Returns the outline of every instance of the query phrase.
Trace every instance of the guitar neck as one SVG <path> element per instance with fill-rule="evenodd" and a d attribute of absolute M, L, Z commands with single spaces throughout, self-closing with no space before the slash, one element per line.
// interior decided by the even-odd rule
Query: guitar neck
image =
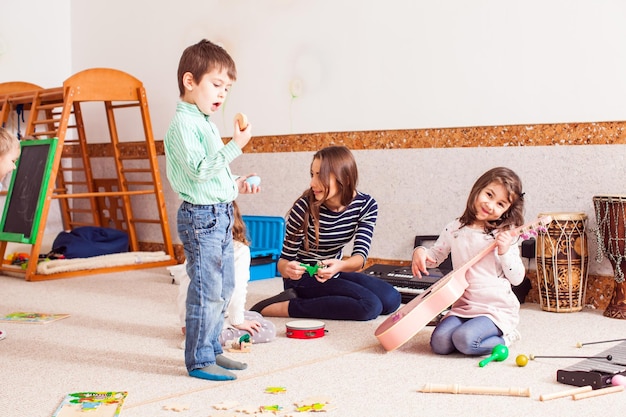
<path fill-rule="evenodd" d="M 539 226 L 546 225 L 551 221 L 551 216 L 544 216 L 532 222 L 526 224 L 515 229 L 514 230 L 515 235 L 518 236 L 522 234 L 527 231 L 531 231 Z M 460 268 L 457 270 L 467 270 L 490 252 L 496 248 L 497 242 L 495 239 L 491 243 L 484 248 L 476 255 L 468 261 Z"/>

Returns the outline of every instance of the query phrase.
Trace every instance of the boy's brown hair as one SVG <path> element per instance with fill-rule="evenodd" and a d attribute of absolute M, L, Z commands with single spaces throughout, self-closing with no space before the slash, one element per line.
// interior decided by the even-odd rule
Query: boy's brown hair
<path fill-rule="evenodd" d="M 183 53 L 180 59 L 178 69 L 178 81 L 180 97 L 184 97 L 185 91 L 183 83 L 183 75 L 186 73 L 191 73 L 195 82 L 199 83 L 204 75 L 215 69 L 221 70 L 225 69 L 229 78 L 233 81 L 236 81 L 237 73 L 236 67 L 234 62 L 230 55 L 221 47 L 205 39 L 186 48 Z"/>

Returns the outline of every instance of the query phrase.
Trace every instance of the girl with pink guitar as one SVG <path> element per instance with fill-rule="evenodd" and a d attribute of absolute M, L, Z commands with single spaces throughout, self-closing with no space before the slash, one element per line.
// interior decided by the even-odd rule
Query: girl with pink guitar
<path fill-rule="evenodd" d="M 521 257 L 516 234 L 511 231 L 524 223 L 524 204 L 521 180 L 511 169 L 498 167 L 486 172 L 474 183 L 468 198 L 466 208 L 461 217 L 449 223 L 431 248 L 417 247 L 412 254 L 412 273 L 417 276 L 438 265 L 450 254 L 455 268 L 466 263 L 482 248 L 491 241 L 496 241 L 495 249 L 469 268 L 465 276 L 468 285 L 459 299 L 454 302 L 445 317 L 441 320 L 432 333 L 430 343 L 433 352 L 437 354 L 449 354 L 457 351 L 467 355 L 481 355 L 490 354 L 495 345 L 502 344 L 508 346 L 521 337 L 517 329 L 520 304 L 510 285 L 520 285 L 525 275 L 525 270 Z"/>

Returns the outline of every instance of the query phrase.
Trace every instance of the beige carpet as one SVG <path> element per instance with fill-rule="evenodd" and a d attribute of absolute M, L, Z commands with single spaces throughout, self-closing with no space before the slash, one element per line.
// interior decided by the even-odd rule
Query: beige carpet
<path fill-rule="evenodd" d="M 602 316 L 600 311 L 586 310 L 575 313 L 551 313 L 542 311 L 536 304 L 523 304 L 520 330 L 524 338 L 511 348 L 509 359 L 479 368 L 479 359 L 455 355 L 444 357 L 433 355 L 428 345 L 431 328 L 426 328 L 397 351 L 385 353 L 374 336 L 374 331 L 383 318 L 369 322 L 326 321 L 327 336 L 318 339 L 300 340 L 285 337 L 285 319 L 275 319 L 279 333 L 274 343 L 252 345 L 252 352 L 231 355 L 248 363 L 249 369 L 237 372 L 238 380 L 230 382 L 211 382 L 188 377 L 185 370 L 175 303 L 177 289 L 165 268 L 31 283 L 19 278 L 0 276 L 0 315 L 21 311 L 71 314 L 69 318 L 46 324 L 0 323 L 7 337 L 0 341 L 0 415 L 12 417 L 50 417 L 66 393 L 82 391 L 129 391 L 121 416 L 128 417 L 195 416 L 199 417 L 245 415 L 234 411 L 217 411 L 211 406 L 224 401 L 237 402 L 241 407 L 279 404 L 286 415 L 307 415 L 294 412 L 293 403 L 313 397 L 326 397 L 335 408 L 327 414 L 344 417 L 461 416 L 535 416 L 568 417 L 597 416 L 626 411 L 626 392 L 576 401 L 566 398 L 544 402 L 538 400 L 539 395 L 574 388 L 555 382 L 556 371 L 581 360 L 577 359 L 538 359 L 521 368 L 515 365 L 515 358 L 519 353 L 541 355 L 594 355 L 617 345 L 612 343 L 575 348 L 576 343 L 626 337 L 626 322 Z M 428 383 L 530 388 L 531 398 L 502 396 L 419 393 L 418 389 Z M 280 290 L 281 279 L 250 282 L 248 306 Z M 265 389 L 271 386 L 285 387 L 284 394 L 266 394 Z M 165 410 L 163 406 L 180 406 L 184 411 Z"/>

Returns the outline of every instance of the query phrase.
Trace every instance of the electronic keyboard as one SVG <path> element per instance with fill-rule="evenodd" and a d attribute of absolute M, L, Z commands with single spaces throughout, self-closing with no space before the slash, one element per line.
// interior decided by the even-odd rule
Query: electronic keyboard
<path fill-rule="evenodd" d="M 424 275 L 420 278 L 413 276 L 410 266 L 404 266 L 381 264 L 375 264 L 362 271 L 362 273 L 379 278 L 395 287 L 400 293 L 402 297 L 402 303 L 407 303 L 435 283 L 445 275 L 439 268 L 428 268 L 429 275 Z"/>

